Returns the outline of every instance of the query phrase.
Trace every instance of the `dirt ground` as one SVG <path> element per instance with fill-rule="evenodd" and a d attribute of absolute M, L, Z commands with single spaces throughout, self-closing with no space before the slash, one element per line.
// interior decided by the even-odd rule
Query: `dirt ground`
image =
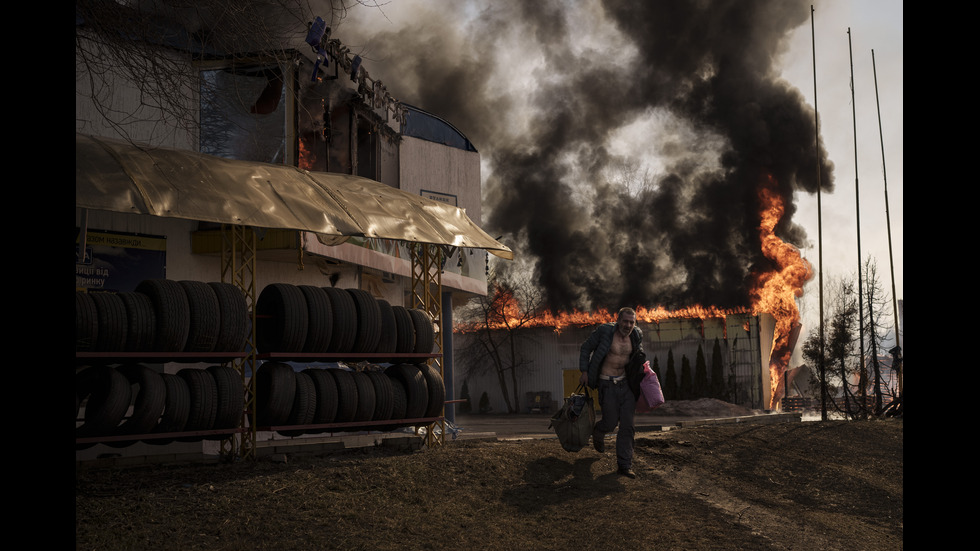
<path fill-rule="evenodd" d="M 748 423 L 717 424 L 637 434 L 634 480 L 617 476 L 612 439 L 603 455 L 589 447 L 573 454 L 562 450 L 556 439 L 497 441 L 457 441 L 413 452 L 380 447 L 362 448 L 326 455 L 291 455 L 285 463 L 262 459 L 252 462 L 108 469 L 76 467 L 76 549 L 244 550 L 407 549 L 551 550 L 582 549 L 894 550 L 903 548 L 903 420 L 815 421 L 774 424 Z"/>

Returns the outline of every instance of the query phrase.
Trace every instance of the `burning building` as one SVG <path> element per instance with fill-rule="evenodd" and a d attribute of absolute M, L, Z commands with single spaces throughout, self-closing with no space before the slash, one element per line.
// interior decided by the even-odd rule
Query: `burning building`
<path fill-rule="evenodd" d="M 795 301 L 814 271 L 798 252 L 811 239 L 797 220 L 796 195 L 834 191 L 834 168 L 819 136 L 815 112 L 798 89 L 781 77 L 779 63 L 791 33 L 809 20 L 807 2 L 616 2 L 588 3 L 497 3 L 475 15 L 464 8 L 414 9 L 413 25 L 372 27 L 369 41 L 377 58 L 390 57 L 417 70 L 397 72 L 398 88 L 422 106 L 435 105 L 480 146 L 486 163 L 483 211 L 488 230 L 514 247 L 516 262 L 500 270 L 532 278 L 548 312 L 611 312 L 623 305 L 657 307 L 676 313 L 701 304 L 736 313 L 763 330 L 718 329 L 729 355 L 737 354 L 746 338 L 758 340 L 758 398 L 751 398 L 764 409 L 775 409 L 799 324 Z M 541 334 L 573 350 L 581 340 L 570 326 L 544 325 L 561 331 Z M 746 321 L 725 314 L 723 326 L 741 327 Z M 555 358 L 535 360 L 535 369 L 556 365 Z M 651 346 L 658 329 L 647 326 L 645 341 Z M 693 313 L 689 316 L 710 325 L 715 317 Z M 560 379 L 541 387 L 562 393 Z M 563 370 L 576 353 L 561 354 Z M 660 334 L 677 322 L 660 320 Z M 445 51 L 434 63 L 431 51 Z"/>
<path fill-rule="evenodd" d="M 801 329 L 796 298 L 801 295 L 803 286 L 813 275 L 812 267 L 795 246 L 785 242 L 776 235 L 775 229 L 785 212 L 785 204 L 773 191 L 776 182 L 771 177 L 758 188 L 759 204 L 757 235 L 765 261 L 746 278 L 751 306 L 730 308 L 694 306 L 678 309 L 636 307 L 638 325 L 644 332 L 644 348 L 668 389 L 677 384 L 681 391 L 667 398 L 697 398 L 711 396 L 758 409 L 776 410 L 785 394 L 785 380 Z M 540 359 L 545 376 L 534 384 L 541 385 L 553 396 L 566 396 L 578 383 L 578 348 L 596 324 L 613 321 L 613 315 L 602 309 L 589 313 L 526 315 L 515 297 L 506 292 L 497 307 L 499 314 L 488 318 L 482 329 L 492 331 L 510 330 L 514 341 L 524 341 L 512 356 L 513 366 L 523 363 L 532 374 L 540 363 L 536 356 L 546 352 L 548 339 L 534 335 L 513 336 L 514 328 L 549 327 L 555 334 L 554 354 Z M 685 377 L 697 377 L 699 368 L 706 372 L 704 386 L 711 385 L 716 390 L 685 388 Z M 711 353 L 713 380 L 708 382 L 705 359 Z M 512 390 L 521 384 L 516 376 L 511 377 Z M 520 402 L 520 392 L 515 392 L 513 401 Z M 694 367 L 684 367 L 685 359 Z M 692 381 L 691 386 L 698 387 L 699 381 Z M 463 332 L 474 328 L 463 326 Z M 520 325 L 512 322 L 521 318 Z"/>
<path fill-rule="evenodd" d="M 711 397 L 754 409 L 775 410 L 783 394 L 782 369 L 772 369 L 781 354 L 776 336 L 778 322 L 771 314 L 743 312 L 709 317 L 673 317 L 654 321 L 640 308 L 638 326 L 643 332 L 644 349 L 651 364 L 658 373 L 668 399 L 692 399 Z M 497 370 L 483 366 L 464 353 L 458 355 L 456 395 L 463 396 L 462 383 L 466 383 L 468 396 L 476 411 L 481 395 L 486 392 L 490 410 L 499 412 L 508 411 L 508 406 L 523 413 L 543 405 L 552 410 L 579 385 L 579 348 L 595 326 L 570 323 L 560 328 L 542 323 L 512 331 L 517 370 L 516 377 L 506 376 L 508 396 L 504 396 Z M 465 351 L 480 335 L 471 328 L 460 326 L 455 337 L 456 349 Z M 500 339 L 505 329 L 494 329 Z M 789 342 L 795 347 L 796 331 Z M 587 316 L 597 320 L 602 316 Z M 610 321 L 615 316 L 606 314 Z"/>

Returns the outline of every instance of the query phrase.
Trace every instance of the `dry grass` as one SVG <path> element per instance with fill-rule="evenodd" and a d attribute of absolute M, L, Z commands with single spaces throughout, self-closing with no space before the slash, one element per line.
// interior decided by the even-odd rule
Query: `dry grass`
<path fill-rule="evenodd" d="M 754 549 L 901 549 L 903 545 L 903 421 L 712 425 L 638 436 L 634 480 L 616 476 L 614 451 L 565 453 L 555 439 L 493 442 L 458 441 L 440 447 L 407 453 L 372 447 L 323 456 L 291 456 L 286 464 L 263 460 L 249 463 L 76 470 L 76 548 L 117 550 L 370 549 Z"/>

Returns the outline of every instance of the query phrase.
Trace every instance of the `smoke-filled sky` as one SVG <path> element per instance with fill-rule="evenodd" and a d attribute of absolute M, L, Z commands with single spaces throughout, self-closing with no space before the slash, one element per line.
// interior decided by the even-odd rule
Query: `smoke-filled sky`
<path fill-rule="evenodd" d="M 484 184 L 483 227 L 513 248 L 520 258 L 508 268 L 534 271 L 552 309 L 634 306 L 746 306 L 753 273 L 772 267 L 759 250 L 758 188 L 768 180 L 787 204 L 777 235 L 798 246 L 818 270 L 816 189 L 822 189 L 824 277 L 853 276 L 858 267 L 858 216 L 861 230 L 861 257 L 875 257 L 886 293 L 891 291 L 883 167 L 886 171 L 897 297 L 903 299 L 902 264 L 903 186 L 902 3 L 886 0 L 753 1 L 543 0 L 392 0 L 377 7 L 356 6 L 333 25 L 333 34 L 364 59 L 364 67 L 397 98 L 446 118 L 466 135 L 481 153 Z M 817 277 L 806 286 L 802 307 L 804 318 L 817 317 Z M 814 43 L 816 48 L 816 88 L 821 148 L 814 148 Z M 850 85 L 852 54 L 856 102 L 853 116 Z M 884 137 L 879 136 L 877 94 Z"/>

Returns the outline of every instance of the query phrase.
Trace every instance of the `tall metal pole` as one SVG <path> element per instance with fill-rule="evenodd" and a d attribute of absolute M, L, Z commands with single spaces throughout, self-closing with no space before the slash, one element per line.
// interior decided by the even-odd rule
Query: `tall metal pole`
<path fill-rule="evenodd" d="M 443 291 L 441 307 L 442 311 L 442 318 L 443 377 L 446 401 L 444 414 L 445 420 L 455 425 L 455 388 L 454 371 L 455 373 L 453 334 L 452 292 Z"/>
<path fill-rule="evenodd" d="M 895 329 L 895 337 L 896 347 L 900 348 L 900 326 L 895 283 L 895 277 L 892 242 L 890 226 L 890 220 L 886 170 L 885 163 L 885 152 L 880 111 L 880 102 L 878 98 L 878 88 L 874 52 L 872 48 L 871 52 L 874 78 L 876 103 L 882 156 L 882 171 L 883 175 L 885 208 L 890 268 L 891 273 L 892 295 Z M 901 396 L 902 378 L 899 373 L 899 387 Z"/>
<path fill-rule="evenodd" d="M 855 182 L 857 239 L 858 267 L 858 289 L 859 323 L 859 367 L 863 375 L 865 358 L 864 347 L 864 334 L 862 268 L 861 254 L 860 221 L 860 197 L 858 181 L 858 168 L 857 145 L 855 91 L 854 87 L 853 56 L 851 44 L 851 31 L 848 27 L 848 35 L 851 78 L 852 112 L 854 139 Z M 860 396 L 864 397 L 864 381 L 862 376 L 860 380 L 862 386 Z"/>
<path fill-rule="evenodd" d="M 818 235 L 818 266 L 819 298 L 819 371 L 821 394 L 821 419 L 827 421 L 827 382 L 824 349 L 825 345 L 824 326 L 824 308 L 822 260 L 823 256 L 822 237 L 822 209 L 821 198 L 822 194 L 820 160 L 819 119 L 817 105 L 815 40 L 814 9 L 811 4 L 811 30 L 814 82 L 814 100 L 815 140 L 817 183 Z"/>

